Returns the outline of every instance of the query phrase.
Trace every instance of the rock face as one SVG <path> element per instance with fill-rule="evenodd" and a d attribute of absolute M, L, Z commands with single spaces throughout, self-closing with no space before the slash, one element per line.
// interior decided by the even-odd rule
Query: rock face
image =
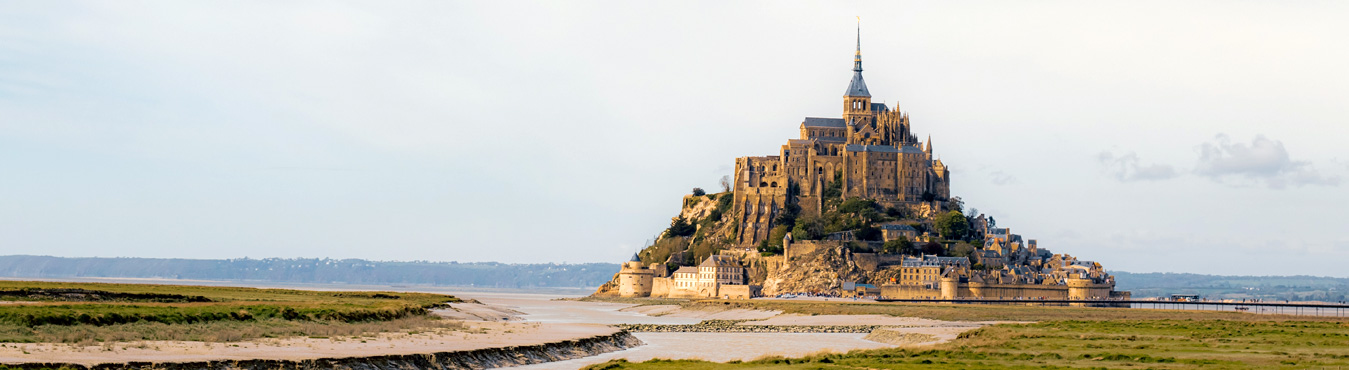
<path fill-rule="evenodd" d="M 229 360 L 198 362 L 169 362 L 159 363 L 147 362 L 107 363 L 90 366 L 67 363 L 36 363 L 6 364 L 2 366 L 12 369 L 147 370 L 186 370 L 190 369 L 223 370 L 266 370 L 279 369 L 302 370 L 375 370 L 434 369 L 483 369 L 543 363 L 584 357 L 636 347 L 645 344 L 625 330 L 612 334 L 581 339 L 525 346 L 518 346 L 438 353 L 341 358 L 324 358 L 304 360 Z"/>
<path fill-rule="evenodd" d="M 763 284 L 763 295 L 768 296 L 786 293 L 838 293 L 842 281 L 849 281 L 865 283 L 871 280 L 871 275 L 854 261 L 852 252 L 844 247 L 818 250 L 807 254 L 793 257 L 776 268 L 770 270 Z"/>

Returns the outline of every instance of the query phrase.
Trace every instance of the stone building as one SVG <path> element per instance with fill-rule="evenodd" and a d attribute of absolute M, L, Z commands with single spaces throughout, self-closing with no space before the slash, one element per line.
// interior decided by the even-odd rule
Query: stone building
<path fill-rule="evenodd" d="M 730 256 L 722 255 L 713 255 L 706 259 L 698 267 L 688 266 L 681 267 L 672 273 L 670 278 L 655 277 L 652 281 L 652 289 L 648 292 L 648 296 L 655 297 L 682 298 L 713 298 L 717 297 L 746 299 L 757 295 L 757 287 L 748 285 L 744 268 L 738 260 Z"/>
<path fill-rule="evenodd" d="M 916 241 L 919 234 L 917 230 L 911 226 L 903 224 L 885 224 L 878 227 L 882 233 L 882 241 L 891 241 L 903 238 L 910 241 Z"/>
<path fill-rule="evenodd" d="M 653 269 L 644 266 L 636 254 L 634 254 L 631 259 L 623 264 L 617 277 L 619 294 L 622 297 L 644 297 L 651 295 L 654 273 Z"/>
<path fill-rule="evenodd" d="M 897 284 L 902 285 L 936 288 L 940 282 L 943 272 L 953 268 L 970 266 L 969 258 L 963 257 L 941 257 L 934 255 L 924 255 L 920 257 L 905 257 L 900 265 L 900 274 Z"/>
<path fill-rule="evenodd" d="M 938 209 L 950 197 L 949 170 L 941 160 L 934 158 L 932 141 L 920 142 L 912 132 L 909 115 L 882 103 L 875 103 L 863 78 L 859 32 L 858 47 L 854 58 L 853 75 L 843 96 L 842 118 L 805 117 L 799 126 L 800 136 L 781 146 L 778 155 L 737 158 L 735 163 L 734 216 L 738 223 L 737 240 L 744 245 L 753 245 L 767 238 L 774 219 L 787 203 L 796 203 L 807 213 L 820 213 L 825 197 L 858 197 L 874 199 L 887 207 L 903 207 L 930 212 Z"/>
<path fill-rule="evenodd" d="M 976 251 L 974 257 L 979 266 L 972 266 L 966 258 L 924 256 L 920 258 L 906 258 L 901 265 L 901 275 L 898 283 L 882 285 L 881 297 L 891 299 L 946 299 L 969 298 L 996 299 L 1057 299 L 1090 300 L 1129 299 L 1129 292 L 1114 291 L 1115 281 L 1099 263 L 1079 260 L 1067 254 L 1055 254 L 1039 247 L 1035 240 L 1027 240 L 1005 228 L 991 228 L 985 237 L 987 241 L 983 249 Z"/>

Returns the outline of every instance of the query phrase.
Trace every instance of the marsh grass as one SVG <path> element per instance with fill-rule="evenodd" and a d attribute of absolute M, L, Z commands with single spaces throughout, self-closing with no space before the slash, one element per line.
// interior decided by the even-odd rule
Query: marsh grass
<path fill-rule="evenodd" d="M 767 357 L 739 363 L 714 363 L 698 361 L 658 361 L 639 363 L 616 362 L 594 365 L 590 369 L 731 369 L 740 368 L 793 369 L 908 369 L 1077 368 L 1231 369 L 1292 368 L 1349 368 L 1349 324 L 1333 322 L 1285 321 L 1177 320 L 1067 320 L 1025 324 L 1005 324 L 986 327 L 967 332 L 954 341 L 927 349 L 886 349 L 855 351 L 845 354 L 814 354 L 797 358 Z"/>
<path fill-rule="evenodd" d="M 743 362 L 717 363 L 686 360 L 655 360 L 639 363 L 615 361 L 594 365 L 587 369 L 982 369 L 1079 368 L 1130 369 L 1178 369 L 1349 368 L 1349 318 L 1255 314 L 1233 312 L 994 305 L 960 305 L 757 300 L 749 301 L 701 300 L 678 303 L 690 309 L 757 309 L 809 315 L 847 315 L 872 314 L 963 321 L 1013 321 L 1034 323 L 1012 323 L 989 326 L 967 332 L 950 342 L 921 349 L 898 348 L 856 351 L 845 354 L 815 354 L 794 358 L 771 356 Z"/>
<path fill-rule="evenodd" d="M 452 296 L 421 293 L 304 291 L 298 290 L 165 285 L 0 281 L 0 291 L 9 292 L 9 298 L 27 297 L 35 300 L 21 304 L 0 305 L 0 342 L 21 342 L 94 343 L 155 340 L 180 340 L 226 342 L 258 338 L 296 336 L 346 336 L 424 328 L 462 328 L 462 322 L 439 319 L 428 314 L 428 310 L 460 301 Z M 79 294 L 49 294 L 49 292 L 80 291 Z M 93 301 L 78 301 L 86 296 Z"/>
<path fill-rule="evenodd" d="M 179 341 L 234 342 L 262 338 L 311 337 L 354 337 L 394 332 L 412 332 L 436 329 L 461 330 L 466 328 L 462 321 L 440 319 L 429 314 L 391 320 L 349 323 L 334 321 L 291 321 L 275 319 L 250 322 L 214 322 L 187 324 L 169 324 L 150 322 L 103 326 L 80 325 L 76 326 L 46 325 L 31 327 L 0 325 L 0 342 L 19 343 L 64 343 L 84 345 L 94 345 L 102 343 L 146 341 Z"/>

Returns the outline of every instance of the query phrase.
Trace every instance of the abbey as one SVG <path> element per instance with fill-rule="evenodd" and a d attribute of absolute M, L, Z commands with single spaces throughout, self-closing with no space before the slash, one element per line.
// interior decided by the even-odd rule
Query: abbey
<path fill-rule="evenodd" d="M 610 281 L 599 288 L 594 296 L 689 298 L 749 298 L 765 295 L 798 294 L 847 295 L 888 299 L 1055 299 L 1077 301 L 1070 304 L 1111 306 L 1131 293 L 1114 290 L 1115 280 L 1101 264 L 1051 252 L 1034 240 L 1025 239 L 976 212 L 965 213 L 960 198 L 951 196 L 950 169 L 934 155 L 932 140 L 918 141 L 908 114 L 874 101 L 863 77 L 860 36 L 840 118 L 805 117 L 799 125 L 799 137 L 781 146 L 777 155 L 735 158 L 735 179 L 723 192 L 710 194 L 699 188 L 683 197 L 680 213 L 653 243 L 632 257 Z"/>
<path fill-rule="evenodd" d="M 912 132 L 908 114 L 874 102 L 863 78 L 859 35 L 852 77 L 843 96 L 843 118 L 806 117 L 800 124 L 800 138 L 788 140 L 776 156 L 743 157 L 735 159 L 734 216 L 738 223 L 737 240 L 743 245 L 753 245 L 767 238 L 777 215 L 788 202 L 796 202 L 804 212 L 818 213 L 826 197 L 856 197 L 874 199 L 887 207 L 903 207 L 923 213 L 938 211 L 950 194 L 949 169 L 938 159 L 934 159 L 931 139 L 920 143 Z"/>

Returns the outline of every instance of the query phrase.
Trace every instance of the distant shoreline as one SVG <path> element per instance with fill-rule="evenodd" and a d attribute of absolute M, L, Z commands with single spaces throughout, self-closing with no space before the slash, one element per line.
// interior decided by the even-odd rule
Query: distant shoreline
<path fill-rule="evenodd" d="M 9 281 L 73 282 L 80 283 L 88 282 L 101 283 L 172 285 L 189 285 L 258 288 L 273 288 L 330 291 L 369 291 L 373 290 L 386 291 L 416 291 L 420 292 L 435 291 L 498 293 L 517 293 L 563 295 L 587 295 L 594 291 L 595 287 L 581 288 L 507 288 L 460 286 L 422 285 L 401 285 L 318 283 L 297 283 L 254 280 L 207 280 L 156 278 L 98 277 L 53 278 L 49 277 L 16 277 L 0 276 L 0 280 Z"/>

